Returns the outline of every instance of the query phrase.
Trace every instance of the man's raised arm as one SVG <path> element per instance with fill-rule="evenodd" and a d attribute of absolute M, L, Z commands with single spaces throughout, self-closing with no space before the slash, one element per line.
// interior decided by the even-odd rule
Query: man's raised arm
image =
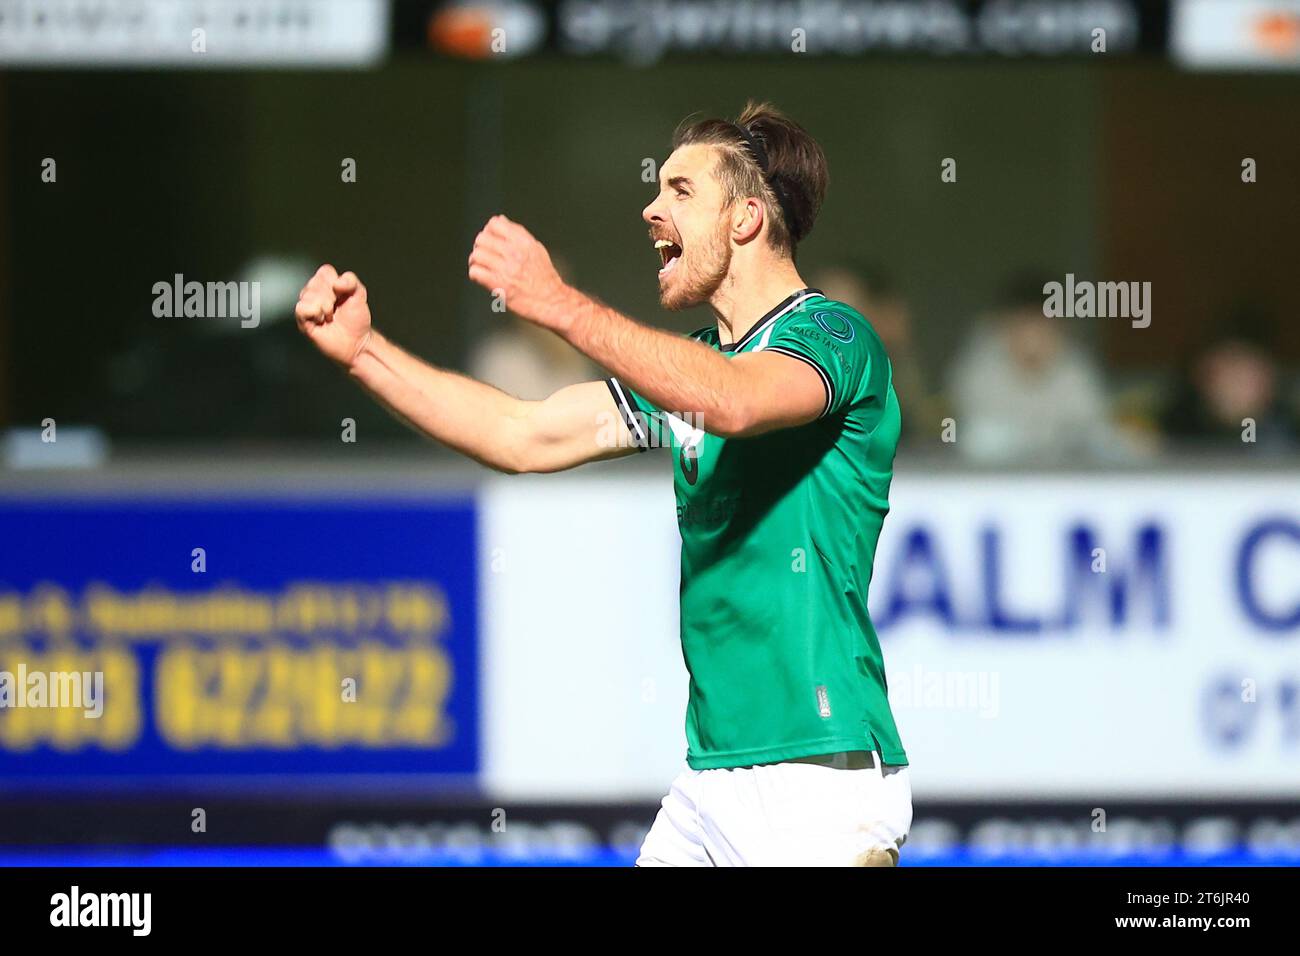
<path fill-rule="evenodd" d="M 401 349 L 373 329 L 365 289 L 353 272 L 337 273 L 332 266 L 322 266 L 302 290 L 295 311 L 298 327 L 327 356 L 342 367 L 392 413 L 437 441 L 495 470 L 510 473 L 559 471 L 592 461 L 634 453 L 604 382 L 591 382 L 565 387 L 543 401 L 524 401 L 463 375 L 431 366 Z"/>
<path fill-rule="evenodd" d="M 469 278 L 503 297 L 507 308 L 523 318 L 553 331 L 660 408 L 700 416 L 702 430 L 724 437 L 744 437 L 811 422 L 824 412 L 829 397 L 821 376 L 805 363 L 776 354 L 748 354 L 729 359 L 698 342 L 640 324 L 563 283 L 544 246 L 521 225 L 497 215 L 481 230 L 469 259 Z"/>

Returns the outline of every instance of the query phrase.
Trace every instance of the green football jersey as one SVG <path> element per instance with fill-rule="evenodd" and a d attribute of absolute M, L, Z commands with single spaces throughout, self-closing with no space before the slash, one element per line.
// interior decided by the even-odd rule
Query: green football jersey
<path fill-rule="evenodd" d="M 888 358 L 877 335 L 861 314 L 813 289 L 800 290 L 776 306 L 733 346 L 721 346 L 714 326 L 691 336 L 723 353 L 775 352 L 808 364 L 822 377 L 827 404 L 819 420 L 745 439 L 717 437 L 695 415 L 662 411 L 614 378 L 607 383 L 633 440 L 641 447 L 671 447 L 674 457 L 677 515 L 681 537 L 680 636 L 690 680 L 686 725 L 689 766 L 694 769 L 738 767 L 848 750 L 875 750 L 888 765 L 908 763 L 890 708 L 881 649 L 866 606 L 877 539 L 885 516 L 901 419 Z"/>

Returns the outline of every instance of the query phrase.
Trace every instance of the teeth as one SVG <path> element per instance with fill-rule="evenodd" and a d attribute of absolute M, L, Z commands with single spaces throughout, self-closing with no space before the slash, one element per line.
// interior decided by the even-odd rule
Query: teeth
<path fill-rule="evenodd" d="M 675 244 L 670 241 L 665 239 L 660 239 L 655 242 L 654 247 L 656 249 L 669 247 Z"/>

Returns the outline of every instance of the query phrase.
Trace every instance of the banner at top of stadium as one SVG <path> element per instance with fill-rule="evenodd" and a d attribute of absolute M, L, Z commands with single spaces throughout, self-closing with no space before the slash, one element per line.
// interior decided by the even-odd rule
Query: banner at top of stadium
<path fill-rule="evenodd" d="M 570 56 L 616 58 L 635 65 L 649 65 L 668 57 L 687 58 L 762 56 L 849 57 L 891 56 L 977 57 L 1025 60 L 1070 58 L 1102 61 L 1143 53 L 1170 56 L 1182 66 L 1197 69 L 1300 69 L 1300 0 L 1185 0 L 1138 2 L 1132 0 L 711 0 L 452 0 L 443 3 L 397 0 L 394 37 L 397 47 L 428 46 L 444 54 L 471 59 L 510 59 L 548 51 Z"/>
<path fill-rule="evenodd" d="M 465 0 L 438 5 L 427 22 L 427 43 L 442 53 L 477 59 L 526 56 L 546 49 L 573 56 L 609 56 L 644 65 L 669 56 L 777 56 L 792 53 L 816 57 L 878 54 L 1030 56 L 1047 57 L 1108 53 L 1127 54 L 1142 49 L 1163 50 L 1167 16 L 1167 6 L 1112 0 L 1009 0 L 905 2 L 874 0 L 559 0 L 547 4 L 527 0 Z M 399 1 L 397 44 L 413 46 L 414 11 Z"/>
<path fill-rule="evenodd" d="M 26 67 L 276 68 L 349 69 L 379 67 L 390 50 L 429 52 L 468 60 L 509 60 L 541 54 L 612 59 L 643 67 L 667 58 L 928 56 L 1112 61 L 1140 53 L 1169 54 L 1183 67 L 1218 69 L 1300 69 L 1300 0 L 1175 0 L 1171 3 L 1128 0 L 128 0 L 0 0 L 0 65 Z"/>

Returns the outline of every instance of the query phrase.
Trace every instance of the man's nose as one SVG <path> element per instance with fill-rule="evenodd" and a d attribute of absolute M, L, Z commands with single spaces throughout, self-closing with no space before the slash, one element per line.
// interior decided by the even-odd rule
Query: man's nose
<path fill-rule="evenodd" d="M 659 198 L 656 198 L 643 209 L 642 216 L 643 220 L 652 226 L 664 222 L 665 218 L 661 210 Z"/>

